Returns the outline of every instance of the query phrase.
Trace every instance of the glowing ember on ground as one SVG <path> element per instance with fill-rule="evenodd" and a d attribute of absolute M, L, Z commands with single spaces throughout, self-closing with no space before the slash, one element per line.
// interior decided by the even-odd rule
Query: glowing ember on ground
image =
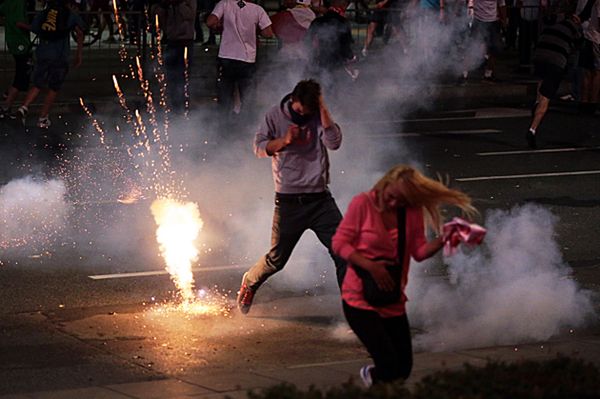
<path fill-rule="evenodd" d="M 151 211 L 157 224 L 156 236 L 158 241 L 161 253 L 167 265 L 166 269 L 170 274 L 177 288 L 183 304 L 191 304 L 196 300 L 193 290 L 194 282 L 192 271 L 192 263 L 197 260 L 199 252 L 195 244 L 203 225 L 197 205 L 191 202 L 184 203 L 173 199 L 156 199 L 151 206 Z"/>
<path fill-rule="evenodd" d="M 153 313 L 166 315 L 169 314 L 183 313 L 187 316 L 218 316 L 231 317 L 231 312 L 235 305 L 230 301 L 228 293 L 218 291 L 216 288 L 209 291 L 203 289 L 197 291 L 195 300 L 192 302 L 172 303 L 167 301 L 163 302 L 155 302 L 153 297 L 152 302 L 147 304 L 151 306 L 149 309 Z"/>

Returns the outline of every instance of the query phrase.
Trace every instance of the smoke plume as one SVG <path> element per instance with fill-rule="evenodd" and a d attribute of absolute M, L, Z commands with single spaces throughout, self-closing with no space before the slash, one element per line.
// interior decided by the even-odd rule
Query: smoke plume
<path fill-rule="evenodd" d="M 409 316 L 414 324 L 425 331 L 415 337 L 416 347 L 428 350 L 447 350 L 460 348 L 515 343 L 548 339 L 563 329 L 581 326 L 594 315 L 591 293 L 581 289 L 569 276 L 570 268 L 563 260 L 555 238 L 555 226 L 559 220 L 546 209 L 530 204 L 514 208 L 509 211 L 495 210 L 488 212 L 485 224 L 488 232 L 483 246 L 473 251 L 464 251 L 446 259 L 448 265 L 449 281 L 440 282 L 419 273 L 420 265 L 414 265 L 409 286 Z"/>

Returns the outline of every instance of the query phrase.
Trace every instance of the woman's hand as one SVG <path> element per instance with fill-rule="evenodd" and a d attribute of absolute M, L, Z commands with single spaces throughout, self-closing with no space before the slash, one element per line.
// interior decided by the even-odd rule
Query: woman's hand
<path fill-rule="evenodd" d="M 392 291 L 396 285 L 401 282 L 395 282 L 385 267 L 392 264 L 390 261 L 382 260 L 376 261 L 369 261 L 368 267 L 366 268 L 372 276 L 376 283 L 379 288 L 384 291 Z"/>

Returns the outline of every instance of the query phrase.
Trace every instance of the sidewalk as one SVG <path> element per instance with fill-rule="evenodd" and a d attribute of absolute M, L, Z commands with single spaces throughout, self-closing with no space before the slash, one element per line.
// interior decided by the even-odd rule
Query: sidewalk
<path fill-rule="evenodd" d="M 370 360 L 364 358 L 348 361 L 336 361 L 313 364 L 298 365 L 285 368 L 260 368 L 240 371 L 235 370 L 185 375 L 178 379 L 168 378 L 152 381 L 101 386 L 79 389 L 0 396 L 0 399 L 74 399 L 125 398 L 158 399 L 190 398 L 207 399 L 229 397 L 235 399 L 245 398 L 248 390 L 259 389 L 286 382 L 305 390 L 312 385 L 322 389 L 340 385 L 351 379 L 359 385 L 358 370 Z M 565 337 L 541 343 L 483 348 L 435 353 L 415 353 L 413 374 L 408 381 L 409 388 L 425 376 L 437 371 L 462 368 L 467 363 L 474 366 L 484 366 L 488 360 L 511 362 L 530 360 L 542 361 L 556 358 L 558 354 L 582 359 L 600 364 L 600 332 L 580 334 L 572 333 Z"/>

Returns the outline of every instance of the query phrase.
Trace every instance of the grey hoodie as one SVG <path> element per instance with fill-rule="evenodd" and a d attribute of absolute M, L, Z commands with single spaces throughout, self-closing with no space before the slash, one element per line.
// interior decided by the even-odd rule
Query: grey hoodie
<path fill-rule="evenodd" d="M 341 146 L 342 134 L 340 127 L 336 124 L 325 130 L 321 124 L 320 116 L 316 115 L 306 126 L 305 137 L 301 142 L 294 142 L 281 151 L 276 153 L 272 157 L 272 170 L 276 192 L 289 194 L 310 193 L 322 192 L 327 190 L 329 182 L 329 162 L 327 150 L 336 150 Z M 289 126 L 293 124 L 288 111 L 289 100 L 273 107 L 268 111 L 262 124 L 255 136 L 254 145 L 254 152 L 259 157 L 268 157 L 266 150 L 268 141 L 285 136 Z"/>

